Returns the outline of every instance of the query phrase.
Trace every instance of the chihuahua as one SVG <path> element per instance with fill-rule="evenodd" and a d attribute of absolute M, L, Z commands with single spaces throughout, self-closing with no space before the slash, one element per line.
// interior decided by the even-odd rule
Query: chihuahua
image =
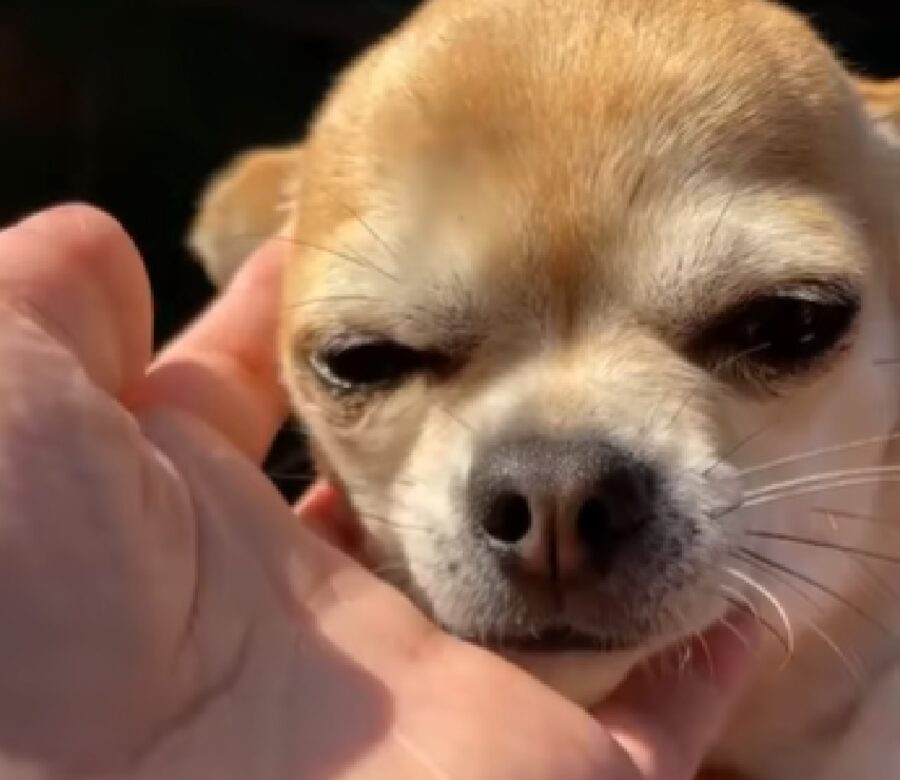
<path fill-rule="evenodd" d="M 368 559 L 446 630 L 504 654 L 579 703 L 593 703 L 662 646 L 679 646 L 735 608 L 750 609 L 765 629 L 751 690 L 708 761 L 708 769 L 760 780 L 900 778 L 900 530 L 891 511 L 900 485 L 900 361 L 897 262 L 900 245 L 900 83 L 855 79 L 799 16 L 764 0 L 431 0 L 349 67 L 320 108 L 303 143 L 249 152 L 216 177 L 203 199 L 189 240 L 213 279 L 224 285 L 255 244 L 274 237 L 288 245 L 280 344 L 284 381 L 311 439 L 320 472 L 341 488 L 361 525 Z"/>

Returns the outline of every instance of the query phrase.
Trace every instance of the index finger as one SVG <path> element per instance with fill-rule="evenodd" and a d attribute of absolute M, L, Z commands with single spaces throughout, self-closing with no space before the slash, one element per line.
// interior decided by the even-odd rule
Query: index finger
<path fill-rule="evenodd" d="M 220 432 L 245 454 L 256 461 L 262 460 L 286 414 L 287 401 L 278 376 L 276 347 L 283 252 L 274 242 L 265 246 L 249 259 L 218 300 L 155 359 L 142 385 L 127 399 L 132 408 L 167 406 L 186 411 Z"/>

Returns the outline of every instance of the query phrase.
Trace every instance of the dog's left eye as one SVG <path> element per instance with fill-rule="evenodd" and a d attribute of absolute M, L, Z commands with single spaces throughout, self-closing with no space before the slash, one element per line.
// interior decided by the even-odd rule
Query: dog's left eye
<path fill-rule="evenodd" d="M 770 373 L 781 374 L 803 369 L 835 348 L 851 327 L 860 307 L 858 296 L 850 294 L 819 296 L 801 293 L 776 293 L 757 298 L 743 304 L 727 314 L 704 333 L 699 341 L 699 350 L 707 361 L 720 366 L 739 369 L 741 365 L 753 365 Z"/>
<path fill-rule="evenodd" d="M 388 388 L 397 384 L 414 374 L 437 368 L 444 358 L 439 353 L 412 348 L 382 337 L 363 335 L 355 335 L 333 340 L 311 355 L 309 363 L 319 379 L 331 390 L 341 392 L 365 391 Z"/>

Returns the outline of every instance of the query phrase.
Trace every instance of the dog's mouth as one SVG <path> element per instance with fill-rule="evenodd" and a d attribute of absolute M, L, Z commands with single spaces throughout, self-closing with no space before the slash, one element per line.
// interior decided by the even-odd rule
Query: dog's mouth
<path fill-rule="evenodd" d="M 552 627 L 521 636 L 510 636 L 469 638 L 474 642 L 497 652 L 520 652 L 544 654 L 571 653 L 612 653 L 634 649 L 636 643 L 617 638 L 602 637 L 570 627 Z"/>

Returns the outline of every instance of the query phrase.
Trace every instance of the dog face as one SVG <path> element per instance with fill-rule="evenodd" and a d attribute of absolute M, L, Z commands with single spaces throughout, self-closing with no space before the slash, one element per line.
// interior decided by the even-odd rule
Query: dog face
<path fill-rule="evenodd" d="M 877 133 L 846 73 L 799 19 L 763 2 L 642 0 L 432 0 L 406 26 L 355 63 L 326 102 L 302 148 L 266 153 L 267 172 L 281 167 L 289 198 L 278 224 L 293 253 L 286 272 L 282 342 L 285 377 L 297 410 L 311 433 L 322 469 L 341 485 L 363 524 L 375 569 L 401 585 L 441 624 L 457 634 L 517 653 L 612 651 L 638 654 L 702 628 L 753 588 L 752 565 L 777 560 L 776 536 L 814 516 L 823 498 L 811 473 L 849 467 L 846 442 L 868 439 L 852 449 L 852 466 L 860 470 L 882 460 L 899 399 L 882 361 L 895 355 L 890 261 L 896 251 L 886 135 Z M 883 488 L 861 470 L 858 482 L 827 496 L 833 511 L 871 512 Z M 275 196 L 267 188 L 237 187 L 243 212 L 253 213 Z M 854 576 L 802 549 L 790 549 L 791 559 L 826 565 L 838 590 Z M 213 192 L 197 232 L 209 246 L 210 212 L 222 212 Z M 845 544 L 875 533 L 860 526 Z"/>

